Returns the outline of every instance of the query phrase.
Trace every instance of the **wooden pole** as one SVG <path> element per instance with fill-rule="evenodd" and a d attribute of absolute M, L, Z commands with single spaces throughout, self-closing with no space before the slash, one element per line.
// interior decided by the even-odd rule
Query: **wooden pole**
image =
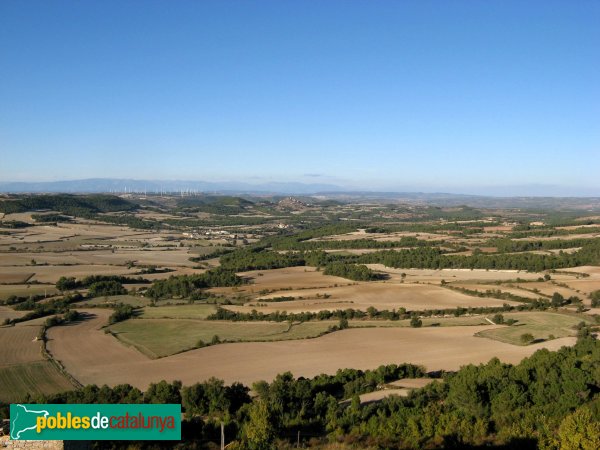
<path fill-rule="evenodd" d="M 221 422 L 221 450 L 224 450 L 225 448 L 225 443 L 224 426 L 224 422 Z"/>

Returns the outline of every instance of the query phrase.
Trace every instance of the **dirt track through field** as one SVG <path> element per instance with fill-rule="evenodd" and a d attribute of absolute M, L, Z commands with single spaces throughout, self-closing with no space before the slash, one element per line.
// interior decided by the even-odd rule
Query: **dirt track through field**
<path fill-rule="evenodd" d="M 114 385 L 127 382 L 144 390 L 150 382 L 179 379 L 186 385 L 215 376 L 229 383 L 236 381 L 248 384 L 261 379 L 272 380 L 276 374 L 289 370 L 296 376 L 312 376 L 322 373 L 333 373 L 340 368 L 375 368 L 382 364 L 410 362 L 425 365 L 428 370 L 454 370 L 465 364 L 486 362 L 495 356 L 506 362 L 516 363 L 540 348 L 557 349 L 564 345 L 573 345 L 574 338 L 557 339 L 547 343 L 525 346 L 516 346 L 473 336 L 476 332 L 493 327 L 485 326 L 410 329 L 401 328 L 348 329 L 315 339 L 295 341 L 223 344 L 195 350 L 156 360 L 150 360 L 135 350 L 124 346 L 111 336 L 98 329 L 105 323 L 110 311 L 97 309 L 87 311 L 93 318 L 73 326 L 55 327 L 49 330 L 49 350 L 75 378 L 84 384 L 90 383 Z"/>

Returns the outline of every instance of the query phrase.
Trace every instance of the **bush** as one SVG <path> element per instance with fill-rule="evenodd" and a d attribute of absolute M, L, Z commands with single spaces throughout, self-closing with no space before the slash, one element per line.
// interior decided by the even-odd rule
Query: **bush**
<path fill-rule="evenodd" d="M 100 281 L 91 284 L 89 288 L 89 297 L 96 297 L 105 296 L 122 295 L 127 294 L 127 291 L 120 282 L 116 281 Z"/>
<path fill-rule="evenodd" d="M 130 305 L 121 304 L 117 306 L 114 312 L 109 318 L 109 324 L 113 324 L 122 321 L 126 320 L 132 317 L 134 312 L 134 308 Z"/>
<path fill-rule="evenodd" d="M 520 338 L 521 343 L 525 344 L 525 345 L 529 344 L 534 341 L 534 336 L 530 333 L 525 333 L 521 335 Z"/>
<path fill-rule="evenodd" d="M 418 328 L 422 326 L 422 320 L 417 317 L 413 317 L 410 321 L 410 326 L 414 328 Z"/>

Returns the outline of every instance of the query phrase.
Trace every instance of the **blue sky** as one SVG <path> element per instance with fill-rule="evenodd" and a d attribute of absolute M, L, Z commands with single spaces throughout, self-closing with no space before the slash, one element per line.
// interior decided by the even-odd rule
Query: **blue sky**
<path fill-rule="evenodd" d="M 253 1 L 5 1 L 0 2 L 0 181 L 29 181 L 107 177 L 168 179 L 319 182 L 366 189 L 437 190 L 473 193 L 501 190 L 508 186 L 553 185 L 567 193 L 600 194 L 600 2 L 594 1 Z"/>

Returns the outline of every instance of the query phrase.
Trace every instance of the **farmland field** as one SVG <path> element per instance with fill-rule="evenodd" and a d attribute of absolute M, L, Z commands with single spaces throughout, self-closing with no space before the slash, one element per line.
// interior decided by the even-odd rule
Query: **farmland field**
<path fill-rule="evenodd" d="M 406 362 L 425 365 L 428 370 L 455 370 L 465 364 L 487 362 L 493 355 L 506 362 L 516 363 L 540 348 L 557 349 L 564 345 L 572 345 L 576 339 L 568 337 L 526 346 L 514 345 L 473 336 L 478 332 L 489 329 L 494 326 L 428 327 L 417 329 L 403 327 L 351 329 L 325 335 L 320 338 L 272 342 L 229 343 L 206 347 L 158 359 L 151 359 L 131 347 L 125 346 L 112 336 L 103 332 L 101 328 L 106 322 L 107 312 L 91 309 L 92 318 L 77 325 L 50 328 L 48 347 L 55 358 L 81 383 L 107 383 L 111 385 L 127 383 L 143 388 L 156 379 L 181 380 L 186 385 L 215 376 L 229 382 L 239 381 L 248 384 L 262 379 L 270 380 L 284 368 L 299 376 L 312 376 L 322 373 L 334 373 L 338 368 L 351 367 L 362 369 L 375 368 L 382 364 Z"/>
<path fill-rule="evenodd" d="M 3 323 L 5 319 L 10 319 L 23 316 L 26 313 L 22 311 L 16 311 L 13 309 L 9 307 L 4 306 L 0 306 L 0 324 L 2 324 Z"/>
<path fill-rule="evenodd" d="M 138 318 L 145 319 L 162 319 L 166 318 L 175 319 L 203 319 L 216 311 L 216 307 L 212 305 L 195 304 L 193 305 L 165 306 L 144 308 Z"/>
<path fill-rule="evenodd" d="M 360 283 L 351 285 L 327 288 L 277 291 L 261 297 L 245 306 L 231 306 L 226 308 L 236 311 L 248 311 L 256 309 L 262 312 L 277 311 L 314 311 L 344 309 L 351 308 L 365 310 L 371 306 L 381 310 L 389 310 L 401 308 L 413 310 L 437 309 L 476 306 L 500 306 L 505 303 L 511 304 L 513 302 L 491 298 L 479 298 L 470 296 L 434 285 L 384 282 L 386 283 Z M 284 301 L 273 303 L 265 302 L 276 297 L 294 297 L 294 301 Z"/>
<path fill-rule="evenodd" d="M 41 329 L 41 325 L 31 325 L 27 323 L 21 323 L 11 327 L 0 327 L 0 387 L 0 401 L 6 402 L 17 401 L 22 401 L 26 395 L 51 394 L 74 388 L 73 384 L 50 361 L 46 360 L 42 354 L 42 341 L 35 340 Z"/>
<path fill-rule="evenodd" d="M 426 206 L 367 203 L 314 204 L 292 211 L 275 199 L 234 200 L 236 214 L 229 213 L 231 206 L 209 206 L 196 200 L 170 196 L 135 199 L 135 195 L 114 201 L 132 202 L 134 212 L 89 213 L 62 223 L 39 222 L 35 211 L 6 216 L 25 219 L 31 226 L 22 228 L 3 228 L 0 237 L 0 302 L 12 295 L 20 297 L 46 293 L 50 298 L 14 311 L 15 305 L 0 305 L 0 321 L 17 319 L 30 311 L 38 311 L 43 317 L 0 329 L 0 354 L 4 379 L 22 393 L 28 383 L 50 393 L 71 385 L 56 368 L 43 358 L 41 343 L 34 340 L 47 318 L 75 308 L 84 316 L 81 321 L 48 328 L 48 353 L 81 383 L 109 384 L 130 383 L 143 389 L 151 382 L 179 379 L 189 384 L 216 376 L 228 382 L 270 380 L 285 369 L 306 377 L 343 368 L 375 368 L 381 364 L 410 362 L 425 365 L 428 370 L 455 370 L 464 364 L 484 362 L 495 356 L 506 362 L 517 362 L 540 347 L 554 349 L 575 343 L 575 325 L 584 320 L 595 331 L 590 294 L 600 288 L 600 269 L 594 265 L 595 240 L 571 242 L 581 234 L 589 238 L 597 231 L 547 227 L 521 232 L 527 220 L 538 223 L 537 212 L 507 210 L 431 209 Z M 114 291 L 92 293 L 88 286 L 76 283 L 89 276 L 102 276 Z M 519 321 L 512 326 L 495 325 L 490 321 L 498 311 Z M 107 324 L 118 303 L 132 306 L 117 323 Z M 457 288 L 517 295 L 522 299 L 494 298 L 494 294 L 472 295 Z M 549 302 L 554 291 L 574 300 L 550 310 Z M 54 284 L 62 277 L 75 277 L 73 287 L 60 294 Z M 521 346 L 520 335 L 531 332 L 535 339 L 554 339 Z M 480 219 L 450 219 L 457 210 Z M 293 324 L 280 316 L 284 313 L 296 313 Z M 411 327 L 418 314 L 421 328 Z M 561 260 L 570 257 L 575 264 L 565 265 Z M 65 294 L 83 296 L 72 302 Z M 35 372 L 47 381 L 31 379 Z M 207 320 L 215 312 L 220 320 Z"/>
<path fill-rule="evenodd" d="M 0 300 L 4 300 L 11 296 L 26 297 L 33 295 L 42 295 L 46 294 L 49 296 L 53 295 L 58 292 L 52 284 L 38 284 L 25 285 L 13 284 L 8 285 L 0 285 Z"/>
<path fill-rule="evenodd" d="M 285 322 L 238 322 L 234 323 L 214 321 L 154 319 L 142 320 L 133 319 L 109 327 L 110 331 L 120 340 L 127 344 L 132 345 L 143 353 L 153 358 L 166 356 L 194 348 L 200 340 L 208 344 L 215 335 L 222 341 L 236 342 L 241 341 L 269 341 L 310 338 L 315 337 L 324 332 L 336 322 L 324 321 L 311 323 L 289 324 Z"/>
<path fill-rule="evenodd" d="M 590 319 L 584 316 L 579 315 L 575 316 L 570 314 L 549 312 L 540 312 L 538 313 L 513 313 L 505 315 L 505 320 L 510 319 L 514 319 L 518 321 L 515 325 L 480 331 L 478 335 L 484 337 L 515 345 L 522 345 L 520 338 L 524 333 L 530 333 L 535 340 L 544 340 L 551 339 L 550 336 L 554 336 L 554 338 L 561 338 L 569 336 L 575 336 L 577 332 L 575 328 L 580 322 L 589 323 Z"/>
<path fill-rule="evenodd" d="M 42 342 L 36 340 L 42 326 L 33 326 L 22 323 L 12 327 L 4 327 L 0 328 L 0 366 L 24 363 L 34 361 L 43 360 L 42 351 Z"/>
<path fill-rule="evenodd" d="M 0 364 L 0 384 L 3 388 L 0 391 L 0 401 L 9 403 L 22 401 L 28 394 L 34 397 L 41 394 L 47 395 L 57 393 L 74 389 L 74 385 L 49 361 L 43 360 L 28 363 L 5 366 Z M 10 389 L 5 388 L 10 385 Z"/>

